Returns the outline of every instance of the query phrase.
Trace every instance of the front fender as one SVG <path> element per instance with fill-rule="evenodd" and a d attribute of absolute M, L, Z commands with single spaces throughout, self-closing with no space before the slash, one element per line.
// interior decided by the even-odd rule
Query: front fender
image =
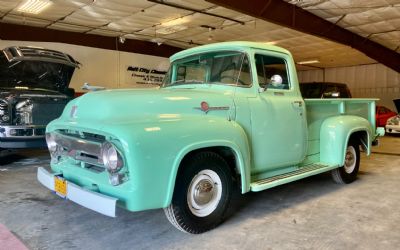
<path fill-rule="evenodd" d="M 248 192 L 250 189 L 250 150 L 246 133 L 240 125 L 233 121 L 228 121 L 223 118 L 214 118 L 211 120 L 207 120 L 199 119 L 196 123 L 196 128 L 191 131 L 192 136 L 189 140 L 185 140 L 185 142 L 181 143 L 179 152 L 175 157 L 169 178 L 167 197 L 164 204 L 164 207 L 168 206 L 171 202 L 179 167 L 184 157 L 192 151 L 212 147 L 226 147 L 231 149 L 234 153 L 239 173 L 240 171 L 242 189 L 242 193 Z M 188 121 L 186 122 L 181 122 L 180 126 L 193 125 L 193 121 Z"/>
<path fill-rule="evenodd" d="M 129 179 L 124 188 L 133 194 L 127 203 L 122 205 L 132 211 L 138 211 L 156 208 L 166 207 L 170 204 L 174 190 L 176 177 L 182 159 L 190 152 L 197 149 L 219 146 L 228 147 L 234 152 L 241 177 L 242 187 L 242 192 L 249 192 L 250 182 L 250 156 L 247 135 L 241 126 L 233 121 L 229 121 L 225 118 L 208 115 L 201 116 L 193 115 L 182 117 L 173 117 L 166 119 L 139 121 L 114 121 L 107 123 L 97 123 L 81 121 L 77 124 L 73 122 L 58 120 L 51 123 L 48 128 L 48 132 L 59 129 L 72 129 L 97 134 L 101 134 L 119 141 L 129 173 Z"/>
<path fill-rule="evenodd" d="M 352 134 L 358 132 L 366 132 L 368 138 L 366 144 L 367 154 L 370 154 L 370 149 L 372 141 L 371 138 L 373 131 L 372 127 L 369 121 L 364 118 L 358 116 L 348 115 L 342 115 L 328 118 L 322 123 L 320 133 L 320 161 L 323 163 L 342 166 L 344 165 L 345 155 L 346 150 L 349 139 Z"/>
<path fill-rule="evenodd" d="M 103 130 L 113 131 L 116 138 L 118 138 L 124 147 L 125 157 L 130 168 L 132 185 L 134 189 L 138 191 L 140 197 L 137 201 L 141 203 L 136 210 L 140 210 L 154 208 L 167 207 L 171 202 L 175 186 L 176 177 L 182 160 L 186 155 L 194 150 L 210 147 L 222 146 L 230 148 L 235 153 L 238 169 L 241 175 L 242 193 L 249 191 L 250 187 L 250 151 L 247 136 L 242 127 L 237 123 L 233 121 L 229 121 L 224 117 L 219 117 L 208 115 L 200 116 L 194 115 L 181 117 L 174 119 L 159 120 L 140 123 L 122 123 L 111 128 L 111 126 L 105 126 Z"/>

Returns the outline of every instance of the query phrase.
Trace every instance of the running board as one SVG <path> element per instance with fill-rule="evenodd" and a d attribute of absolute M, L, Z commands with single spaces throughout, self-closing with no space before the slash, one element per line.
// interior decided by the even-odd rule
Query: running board
<path fill-rule="evenodd" d="M 319 174 L 336 168 L 340 166 L 334 165 L 329 165 L 321 163 L 315 163 L 307 165 L 302 167 L 298 170 L 284 174 L 271 177 L 264 179 L 259 180 L 251 183 L 250 186 L 251 191 L 255 192 L 260 191 L 284 184 L 301 179 L 314 175 Z"/>

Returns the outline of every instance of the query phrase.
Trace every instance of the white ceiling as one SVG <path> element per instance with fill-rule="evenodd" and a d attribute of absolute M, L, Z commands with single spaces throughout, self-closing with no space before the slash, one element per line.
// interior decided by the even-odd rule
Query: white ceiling
<path fill-rule="evenodd" d="M 313 65 L 319 67 L 334 67 L 374 63 L 375 61 L 354 49 L 347 46 L 323 39 L 274 24 L 200 0 L 169 0 L 164 2 L 176 4 L 244 22 L 244 25 L 230 20 L 158 4 L 144 0 L 52 0 L 53 4 L 41 13 L 37 15 L 24 14 L 16 10 L 23 0 L 0 0 L 0 12 L 1 22 L 27 25 L 69 31 L 117 37 L 122 36 L 129 38 L 163 43 L 183 48 L 204 44 L 223 41 L 242 40 L 262 42 L 269 42 L 285 48 L 292 52 L 296 61 L 317 59 L 321 62 Z M 327 20 L 340 26 L 399 52 L 400 38 L 400 0 L 285 0 L 309 11 Z M 169 34 L 160 34 L 166 23 L 172 21 L 181 23 L 176 25 L 185 26 L 187 29 Z M 204 25 L 211 26 L 216 29 L 203 28 Z"/>
<path fill-rule="evenodd" d="M 400 0 L 283 0 L 285 1 L 294 4 L 310 12 L 352 32 L 360 35 L 383 45 L 392 50 L 400 52 Z"/>

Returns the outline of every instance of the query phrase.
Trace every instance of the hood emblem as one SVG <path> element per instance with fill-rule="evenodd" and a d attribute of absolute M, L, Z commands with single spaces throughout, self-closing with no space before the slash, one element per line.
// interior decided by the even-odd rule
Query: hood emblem
<path fill-rule="evenodd" d="M 72 106 L 70 114 L 70 118 L 76 118 L 77 108 L 79 108 L 75 105 L 73 106 Z"/>
<path fill-rule="evenodd" d="M 201 101 L 200 107 L 196 107 L 193 109 L 198 109 L 206 113 L 206 115 L 209 111 L 216 110 L 229 110 L 229 107 L 225 106 L 220 106 L 210 107 L 208 103 L 204 101 L 202 103 Z"/>

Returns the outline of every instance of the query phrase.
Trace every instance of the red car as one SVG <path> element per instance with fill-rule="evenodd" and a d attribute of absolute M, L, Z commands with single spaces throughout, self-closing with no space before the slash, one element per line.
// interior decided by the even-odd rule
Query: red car
<path fill-rule="evenodd" d="M 397 113 L 383 106 L 376 106 L 376 126 L 379 127 L 385 127 L 387 120 L 392 117 L 397 115 Z"/>

